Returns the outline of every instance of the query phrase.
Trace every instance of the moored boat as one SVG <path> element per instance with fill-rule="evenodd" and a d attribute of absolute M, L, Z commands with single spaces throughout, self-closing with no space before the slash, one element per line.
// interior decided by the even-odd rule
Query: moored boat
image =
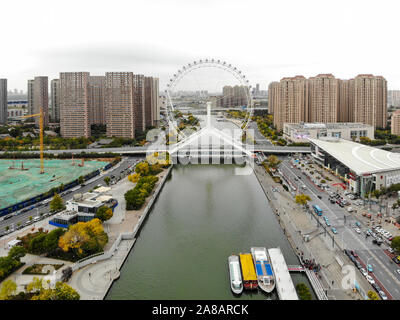
<path fill-rule="evenodd" d="M 256 271 L 258 284 L 261 289 L 266 292 L 269 293 L 273 291 L 275 287 L 275 278 L 271 262 L 270 261 L 268 253 L 265 247 L 252 247 L 251 250 L 252 255 Z"/>
<path fill-rule="evenodd" d="M 242 274 L 243 283 L 244 289 L 249 290 L 253 290 L 257 289 L 258 285 L 257 278 L 252 258 L 251 254 L 247 253 L 245 254 L 240 254 L 240 259 Z"/>
<path fill-rule="evenodd" d="M 230 276 L 230 280 L 231 290 L 236 294 L 241 294 L 243 290 L 243 283 L 241 274 L 239 257 L 236 255 L 230 255 L 228 259 L 229 272 Z"/>

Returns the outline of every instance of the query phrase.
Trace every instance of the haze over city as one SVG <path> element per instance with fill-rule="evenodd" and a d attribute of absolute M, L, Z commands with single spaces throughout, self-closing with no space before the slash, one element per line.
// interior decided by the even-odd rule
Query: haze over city
<path fill-rule="evenodd" d="M 382 1 L 380 6 L 376 6 L 376 1 L 335 1 L 334 5 L 315 0 L 299 1 L 226 0 L 210 1 L 191 0 L 153 1 L 112 1 L 79 1 L 57 2 L 46 0 L 35 1 L 24 0 L 20 1 L 6 1 L 2 3 L 3 16 L 0 22 L 4 49 L 0 63 L 0 77 L 9 78 L 8 88 L 26 91 L 26 80 L 38 75 L 45 75 L 55 79 L 61 71 L 88 71 L 94 75 L 110 71 L 132 71 L 138 74 L 149 73 L 160 78 L 160 89 L 164 90 L 169 77 L 181 66 L 196 59 L 205 58 L 221 59 L 235 65 L 246 74 L 252 85 L 259 83 L 264 91 L 270 81 L 279 81 L 282 77 L 300 74 L 309 77 L 321 73 L 333 73 L 337 78 L 347 79 L 361 73 L 370 73 L 384 76 L 388 81 L 388 89 L 400 89 L 400 76 L 397 45 L 398 15 L 400 5 L 398 1 Z M 186 84 L 196 90 L 196 83 Z"/>

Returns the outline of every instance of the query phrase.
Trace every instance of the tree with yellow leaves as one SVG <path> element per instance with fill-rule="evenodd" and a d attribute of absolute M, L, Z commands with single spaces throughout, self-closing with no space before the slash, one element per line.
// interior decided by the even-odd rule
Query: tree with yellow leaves
<path fill-rule="evenodd" d="M 304 206 L 305 204 L 306 206 L 307 202 L 311 200 L 310 196 L 303 194 L 298 194 L 300 195 L 296 195 L 295 200 L 296 203 Z"/>
<path fill-rule="evenodd" d="M 89 255 L 101 252 L 108 241 L 108 237 L 104 230 L 101 221 L 96 218 L 92 220 L 87 222 L 78 222 L 77 224 L 70 226 L 68 230 L 64 235 L 60 237 L 59 242 L 59 246 L 64 252 L 71 251 L 75 253 L 78 257 L 82 258 Z"/>
<path fill-rule="evenodd" d="M 17 286 L 15 282 L 9 279 L 10 280 L 7 280 L 3 281 L 0 291 L 0 300 L 6 300 L 10 298 L 11 296 L 15 295 L 17 288 Z"/>
<path fill-rule="evenodd" d="M 132 174 L 128 176 L 128 180 L 133 183 L 137 183 L 140 177 L 140 174 L 139 173 L 135 173 L 133 174 Z"/>

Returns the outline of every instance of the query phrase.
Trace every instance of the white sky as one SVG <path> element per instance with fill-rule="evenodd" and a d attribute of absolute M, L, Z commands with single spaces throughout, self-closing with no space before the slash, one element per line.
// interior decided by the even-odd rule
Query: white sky
<path fill-rule="evenodd" d="M 327 1 L 315 0 L 194 0 L 70 0 L 66 1 L 44 0 L 2 0 L 1 6 L 0 28 L 1 32 L 0 77 L 8 78 L 8 87 L 26 90 L 27 79 L 40 75 L 48 75 L 50 79 L 58 77 L 58 73 L 64 71 L 88 71 L 93 75 L 100 75 L 107 71 L 132 71 L 136 73 L 160 77 L 160 89 L 165 89 L 165 85 L 170 76 L 186 63 L 203 58 L 213 58 L 228 61 L 244 72 L 251 84 L 260 83 L 262 89 L 266 89 L 269 82 L 279 80 L 283 77 L 301 74 L 307 77 L 322 73 L 332 73 L 339 78 L 351 78 L 360 73 L 371 73 L 384 76 L 388 81 L 388 89 L 400 89 L 399 46 L 399 28 L 400 1 L 396 0 L 346 0 Z"/>

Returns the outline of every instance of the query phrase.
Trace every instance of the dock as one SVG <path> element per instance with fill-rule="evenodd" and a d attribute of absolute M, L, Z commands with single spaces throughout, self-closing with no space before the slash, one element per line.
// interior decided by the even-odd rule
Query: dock
<path fill-rule="evenodd" d="M 289 272 L 289 270 L 282 253 L 280 248 L 269 248 L 268 251 L 275 275 L 276 287 L 277 292 L 280 300 L 299 300 L 296 290 Z"/>

